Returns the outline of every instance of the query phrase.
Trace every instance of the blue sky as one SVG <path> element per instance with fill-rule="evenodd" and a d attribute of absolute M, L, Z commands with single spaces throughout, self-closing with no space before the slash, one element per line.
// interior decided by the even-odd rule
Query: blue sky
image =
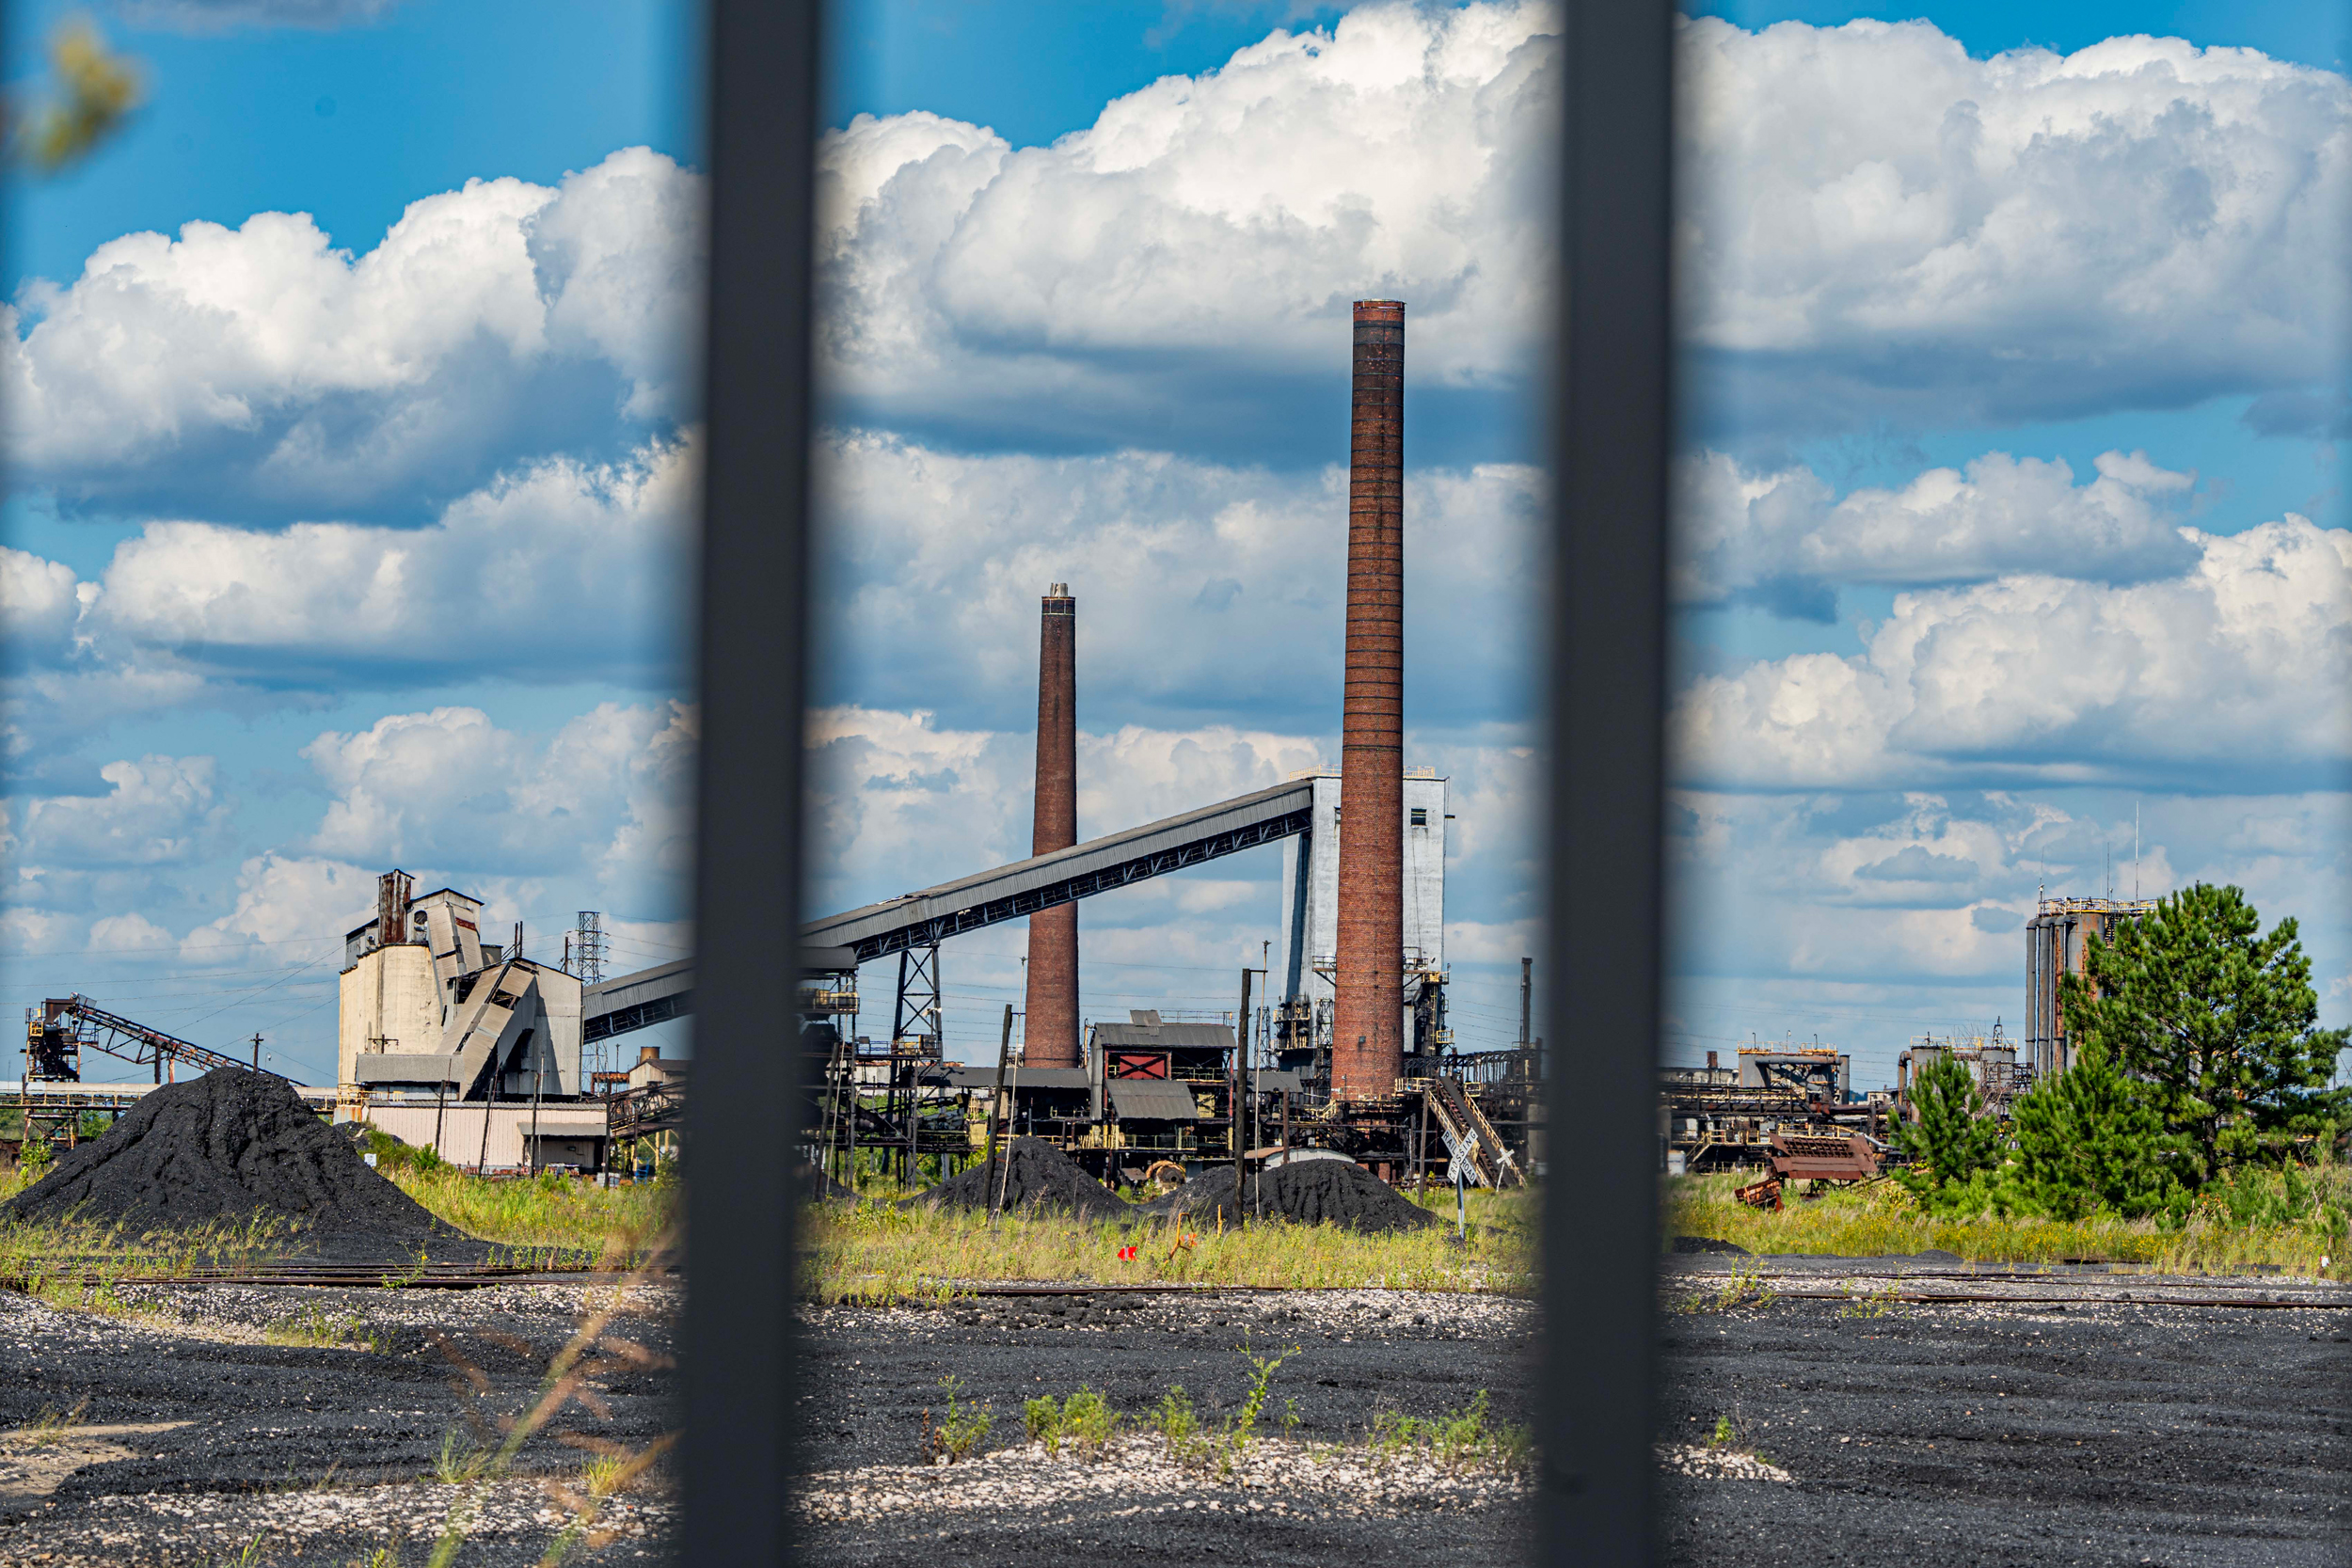
<path fill-rule="evenodd" d="M 577 909 L 603 909 L 624 965 L 686 952 L 683 800 L 693 747 L 681 594 L 694 458 L 690 355 L 699 138 L 691 9 L 644 0 L 463 8 L 435 0 L 147 0 L 97 14 L 150 73 L 152 104 L 86 168 L 11 193 L 5 262 L 20 316 L 7 564 L 10 881 L 0 902 L 0 984 L 15 1006 L 75 988 L 208 1042 L 262 1032 L 291 1071 L 331 1061 L 335 940 L 391 863 L 474 890 L 549 953 Z M 2338 7 L 1938 7 L 1915 26 L 1838 28 L 1867 9 L 1707 8 L 1685 32 L 1705 104 L 1683 147 L 1693 254 L 1677 611 L 1679 906 L 1671 1050 L 1819 1032 L 1882 1076 L 1906 1037 L 2014 1014 L 2035 891 L 2093 892 L 2139 817 L 2147 879 L 2241 880 L 2266 912 L 2301 914 L 2333 1019 L 2352 1010 L 2345 785 L 2342 260 L 2344 16 Z M 1272 781 L 1335 750 L 1347 300 L 1392 293 L 1411 303 L 1408 758 L 1450 774 L 1457 820 L 1448 940 L 1466 1044 L 1507 1038 L 1534 916 L 1528 655 L 1538 634 L 1533 353 L 1549 258 L 1541 128 L 1557 102 L 1543 12 L 1518 7 L 871 2 L 836 14 L 823 245 L 828 535 L 819 650 L 820 902 L 881 897 L 1025 850 L 1036 594 L 1067 579 L 1080 597 L 1082 827 L 1103 832 Z M 1273 922 L 1270 852 L 1088 904 L 1086 1008 L 1221 1007 Z M 1019 982 L 1019 932 L 968 938 L 947 954 L 950 1049 L 975 1049 Z M 25 81 L 62 4 L 11 7 L 8 77 Z M 2264 52 L 2236 60 L 2104 40 L 2135 32 Z M 1987 58 L 2024 45 L 2092 52 L 2074 66 Z"/>

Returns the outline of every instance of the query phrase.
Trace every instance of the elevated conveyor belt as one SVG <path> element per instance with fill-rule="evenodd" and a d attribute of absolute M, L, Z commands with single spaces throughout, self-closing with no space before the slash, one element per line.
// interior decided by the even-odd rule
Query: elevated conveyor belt
<path fill-rule="evenodd" d="M 860 963 L 1182 869 L 1309 831 L 1312 798 L 1311 781 L 1301 780 L 1246 796 L 802 926 L 803 944 L 848 947 Z"/>
<path fill-rule="evenodd" d="M 844 968 L 1182 869 L 1308 831 L 1311 822 L 1312 781 L 1297 781 L 802 926 L 803 967 Z M 684 959 L 601 982 L 582 993 L 583 1039 L 592 1042 L 692 1013 L 693 960 Z"/>
<path fill-rule="evenodd" d="M 101 1008 L 87 997 L 78 993 L 64 999 L 46 999 L 28 1042 L 42 1065 L 36 1068 L 35 1077 L 79 1079 L 78 1062 L 64 1070 L 56 1070 L 80 1050 L 95 1050 L 134 1064 L 157 1068 L 167 1061 L 184 1062 L 205 1070 L 225 1067 L 249 1068 L 274 1077 L 285 1076 L 238 1058 L 194 1044 Z"/>
<path fill-rule="evenodd" d="M 582 996 L 582 1037 L 584 1042 L 592 1042 L 692 1013 L 693 959 L 688 958 L 623 975 L 585 988 Z"/>

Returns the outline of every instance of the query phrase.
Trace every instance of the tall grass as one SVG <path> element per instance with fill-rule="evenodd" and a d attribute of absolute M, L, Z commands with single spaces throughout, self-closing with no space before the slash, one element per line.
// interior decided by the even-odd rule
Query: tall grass
<path fill-rule="evenodd" d="M 634 1266 L 670 1225 L 676 1209 L 676 1187 L 651 1183 L 608 1189 L 552 1173 L 533 1179 L 487 1180 L 443 1166 L 389 1166 L 383 1172 L 429 1212 L 472 1235 L 509 1249 L 512 1262 L 547 1260 L 556 1264 L 614 1254 L 625 1266 Z"/>
<path fill-rule="evenodd" d="M 2328 1258 L 2327 1278 L 2352 1279 L 2344 1216 L 2352 1203 L 2352 1176 L 2340 1165 L 2296 1173 L 2249 1172 L 2207 1196 L 2182 1225 L 2095 1215 L 2074 1222 L 1989 1212 L 1972 1217 L 1935 1216 L 1922 1212 L 1908 1194 L 1890 1181 L 1832 1191 L 1812 1201 L 1790 1196 L 1778 1213 L 1749 1208 L 1732 1196 L 1743 1177 L 1715 1176 L 1667 1179 L 1667 1234 L 1712 1237 L 1758 1252 L 1868 1258 L 1942 1249 L 1973 1263 L 2040 1263 L 2082 1260 L 2150 1265 L 2161 1273 L 2241 1273 L 2264 1265 L 2302 1277 L 2322 1276 L 2321 1258 Z"/>
<path fill-rule="evenodd" d="M 900 1209 L 882 1204 L 821 1204 L 804 1210 L 802 1286 L 806 1296 L 822 1303 L 950 1296 L 957 1285 L 991 1281 L 1381 1288 L 1446 1291 L 1525 1291 L 1534 1290 L 1534 1208 L 1528 1194 L 1481 1192 L 1470 1195 L 1470 1233 L 1467 1244 L 1455 1244 L 1452 1224 L 1391 1235 L 1363 1235 L 1333 1226 L 1269 1220 L 1236 1228 L 1144 1220 L 1130 1227 L 1050 1214 L 1007 1213 L 992 1230 L 984 1212 Z M 1120 1251 L 1132 1245 L 1136 1258 L 1121 1260 Z M 1450 1222 L 1451 1194 L 1442 1202 Z"/>

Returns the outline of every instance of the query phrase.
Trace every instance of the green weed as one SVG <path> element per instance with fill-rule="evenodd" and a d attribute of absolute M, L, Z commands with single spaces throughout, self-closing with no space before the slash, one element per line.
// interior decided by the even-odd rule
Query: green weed
<path fill-rule="evenodd" d="M 453 1428 L 446 1431 L 434 1465 L 435 1479 L 448 1484 L 462 1484 L 473 1481 L 483 1475 L 492 1457 L 492 1452 L 479 1444 L 462 1428 Z"/>
<path fill-rule="evenodd" d="M 382 1354 L 386 1346 L 358 1312 L 331 1316 L 321 1307 L 313 1303 L 297 1312 L 273 1322 L 262 1330 L 265 1342 L 284 1346 L 358 1350 Z"/>
<path fill-rule="evenodd" d="M 1870 1319 L 1899 1315 L 1905 1310 L 1899 1291 L 1890 1285 L 1862 1295 L 1851 1296 L 1839 1307 L 1839 1316 L 1847 1318 Z"/>
<path fill-rule="evenodd" d="M 1183 1464 L 1196 1460 L 1201 1442 L 1200 1424 L 1190 1399 L 1182 1385 L 1172 1385 L 1147 1418 L 1148 1424 L 1161 1435 L 1169 1458 Z"/>
<path fill-rule="evenodd" d="M 1533 1194 L 1478 1192 L 1469 1199 L 1480 1225 L 1467 1248 L 1453 1244 L 1450 1193 L 1445 1195 L 1447 1226 L 1365 1236 L 1340 1227 L 1269 1220 L 1237 1227 L 1188 1231 L 1143 1219 L 1131 1226 L 1020 1211 L 1003 1216 L 992 1233 L 983 1212 L 896 1207 L 888 1202 L 809 1204 L 803 1209 L 801 1292 L 819 1304 L 872 1304 L 938 1293 L 943 1284 L 1007 1280 L 1413 1289 L 1452 1291 L 1529 1292 L 1535 1282 Z M 1132 1243 L 1138 1256 L 1120 1260 L 1119 1250 Z M 1189 1233 L 1194 1245 L 1175 1244 Z"/>
<path fill-rule="evenodd" d="M 1031 1440 L 1041 1443 L 1050 1454 L 1057 1454 L 1063 1442 L 1071 1443 L 1074 1451 L 1098 1459 L 1120 1424 L 1121 1417 L 1111 1411 L 1102 1396 L 1084 1386 L 1062 1402 L 1050 1395 L 1024 1402 L 1024 1424 Z"/>
<path fill-rule="evenodd" d="M 1375 1452 L 1391 1459 L 1412 1450 L 1423 1451 L 1448 1470 L 1459 1470 L 1483 1464 L 1512 1470 L 1525 1467 L 1532 1454 L 1532 1440 L 1524 1428 L 1514 1425 L 1492 1425 L 1489 1421 L 1489 1394 L 1481 1389 L 1463 1410 L 1434 1418 L 1419 1418 L 1390 1411 L 1375 1414 L 1368 1443 Z"/>
<path fill-rule="evenodd" d="M 38 1445 L 53 1444 L 61 1440 L 86 1422 L 88 1401 L 87 1396 L 68 1410 L 60 1411 L 45 1405 L 37 1417 L 15 1433 L 20 1440 Z"/>
<path fill-rule="evenodd" d="M 1758 1254 L 1782 1253 L 1877 1257 L 1942 1249 L 1971 1262 L 2030 1263 L 2089 1259 L 2147 1265 L 2167 1274 L 2224 1274 L 2269 1265 L 2296 1276 L 2318 1276 L 2322 1256 L 2330 1259 L 2330 1275 L 2342 1273 L 2352 1219 L 2352 1170 L 2321 1150 L 2310 1161 L 2265 1168 L 2242 1168 L 2211 1184 L 2183 1214 L 2127 1219 L 2098 1212 L 2072 1222 L 1989 1208 L 1972 1214 L 1931 1213 L 1893 1181 L 1878 1181 L 1833 1191 L 1776 1213 L 1749 1208 L 1731 1196 L 1741 1178 L 1718 1175 L 1668 1179 L 1666 1188 L 1667 1235 L 1703 1236 L 1731 1242 Z"/>
<path fill-rule="evenodd" d="M 923 1433 L 921 1445 L 926 1464 L 952 1464 L 979 1451 L 993 1425 L 993 1406 L 965 1404 L 960 1400 L 961 1379 L 952 1373 L 939 1380 L 947 1396 L 946 1410 L 938 1425 L 932 1424 L 930 1409 L 925 1408 L 922 1418 Z"/>
<path fill-rule="evenodd" d="M 1768 1307 L 1777 1298 L 1764 1280 L 1760 1265 L 1746 1264 L 1738 1267 L 1728 1278 L 1711 1291 L 1702 1291 L 1688 1297 L 1678 1304 L 1678 1311 L 1688 1314 L 1726 1311 L 1744 1307 Z"/>

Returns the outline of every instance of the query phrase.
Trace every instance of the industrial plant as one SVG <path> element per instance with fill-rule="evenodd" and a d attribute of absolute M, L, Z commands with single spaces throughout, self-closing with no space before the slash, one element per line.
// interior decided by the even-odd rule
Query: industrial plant
<path fill-rule="evenodd" d="M 1374 299 L 1354 307 L 1343 668 L 1338 762 L 1241 796 L 1081 842 L 1077 823 L 1078 598 L 1069 581 L 1048 583 L 1040 602 L 1034 807 L 1029 857 L 801 926 L 797 997 L 798 1077 L 785 1117 L 805 1160 L 843 1181 L 880 1166 L 911 1182 L 952 1174 L 1003 1135 L 1043 1139 L 1105 1184 L 1143 1183 L 1220 1164 L 1273 1165 L 1311 1151 L 1352 1160 L 1388 1181 L 1513 1187 L 1545 1171 L 1545 1042 L 1533 1031 L 1533 963 L 1523 960 L 1518 1039 L 1503 1050 L 1458 1052 L 1448 1018 L 1445 922 L 1450 781 L 1404 756 L 1404 304 Z M 601 916 L 582 911 L 556 962 L 527 956 L 519 925 L 502 943 L 483 940 L 483 901 L 454 887 L 418 895 L 409 873 L 383 873 L 373 915 L 343 934 L 334 1085 L 302 1090 L 323 1116 L 361 1122 L 478 1172 L 637 1172 L 679 1152 L 691 1064 L 645 1046 L 627 1064 L 608 1061 L 628 1034 L 693 1012 L 691 958 L 606 978 Z M 1862 1088 L 1848 1055 L 1820 1045 L 1740 1048 L 1733 1064 L 1661 1069 L 1660 1161 L 1666 1172 L 1754 1171 L 1774 1199 L 1785 1181 L 1860 1180 L 1888 1162 L 1916 1072 L 1943 1057 L 1965 1063 L 1990 1116 L 2072 1060 L 2059 1005 L 2059 976 L 2085 974 L 2090 942 L 2153 907 L 2152 901 L 2044 897 L 2028 927 L 2026 1035 L 1920 1038 L 1900 1055 L 1893 1085 Z M 1279 906 L 1263 968 L 1237 967 L 1238 1007 L 1204 1020 L 1141 1010 L 1088 1022 L 1082 1004 L 1080 900 L 1279 842 Z M 153 1081 L 238 1060 L 145 1026 L 75 993 L 32 1010 L 18 1096 L 24 1138 L 71 1145 L 89 1114 L 119 1115 L 141 1086 L 83 1083 L 86 1051 L 152 1068 Z M 951 939 L 1016 919 L 1028 927 L 1023 1006 L 1005 1009 L 990 1060 L 948 1061 L 940 976 Z M 885 996 L 861 995 L 860 971 L 880 964 L 895 976 Z"/>

